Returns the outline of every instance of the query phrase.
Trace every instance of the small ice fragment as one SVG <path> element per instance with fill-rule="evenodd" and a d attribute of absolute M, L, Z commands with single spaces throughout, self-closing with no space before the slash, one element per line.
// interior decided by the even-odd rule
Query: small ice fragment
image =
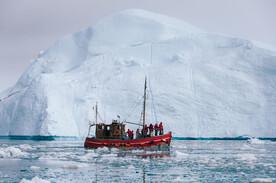
<path fill-rule="evenodd" d="M 67 169 L 75 169 L 88 167 L 88 165 L 86 164 L 71 164 L 67 165 L 63 165 L 62 168 Z"/>
<path fill-rule="evenodd" d="M 19 148 L 23 150 L 32 150 L 35 148 L 28 144 L 22 144 L 18 146 L 20 147 Z"/>
<path fill-rule="evenodd" d="M 38 178 L 39 177 L 35 177 L 30 180 L 26 180 L 25 178 L 22 179 L 20 183 L 50 183 L 50 181 Z"/>
<path fill-rule="evenodd" d="M 175 151 L 176 156 L 179 157 L 187 157 L 189 154 L 178 151 Z"/>
<path fill-rule="evenodd" d="M 239 154 L 237 155 L 236 156 L 238 160 L 249 161 L 253 161 L 258 159 L 252 154 Z"/>
<path fill-rule="evenodd" d="M 35 171 L 40 169 L 40 167 L 36 166 L 31 166 L 30 169 L 35 170 Z"/>

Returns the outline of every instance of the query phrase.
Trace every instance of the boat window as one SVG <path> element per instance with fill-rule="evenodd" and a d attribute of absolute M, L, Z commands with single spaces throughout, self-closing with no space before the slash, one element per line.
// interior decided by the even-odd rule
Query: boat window
<path fill-rule="evenodd" d="M 120 125 L 117 125 L 117 130 L 120 130 Z"/>
<path fill-rule="evenodd" d="M 110 126 L 107 126 L 107 130 L 110 130 Z"/>
<path fill-rule="evenodd" d="M 100 124 L 98 127 L 98 130 L 102 130 L 102 126 Z"/>

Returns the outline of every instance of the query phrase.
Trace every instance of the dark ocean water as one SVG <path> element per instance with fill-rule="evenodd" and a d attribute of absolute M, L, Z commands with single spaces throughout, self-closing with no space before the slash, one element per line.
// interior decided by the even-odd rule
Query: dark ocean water
<path fill-rule="evenodd" d="M 268 140 L 261 140 L 255 139 L 247 141 L 248 140 L 173 140 L 171 146 L 170 151 L 144 151 L 140 150 L 126 151 L 115 149 L 100 148 L 98 149 L 85 149 L 83 146 L 83 140 L 78 139 L 56 140 L 20 140 L 5 138 L 0 139 L 0 182 L 24 182 L 25 180 L 57 182 L 249 182 L 258 180 L 276 182 L 276 142 Z"/>

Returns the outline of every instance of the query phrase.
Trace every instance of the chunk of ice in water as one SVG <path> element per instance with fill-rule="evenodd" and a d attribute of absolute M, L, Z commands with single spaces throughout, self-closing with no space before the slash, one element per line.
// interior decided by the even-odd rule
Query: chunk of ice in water
<path fill-rule="evenodd" d="M 38 178 L 39 177 L 35 177 L 30 180 L 26 180 L 24 177 L 20 182 L 21 183 L 50 183 L 50 181 Z"/>
<path fill-rule="evenodd" d="M 62 168 L 67 169 L 76 169 L 89 167 L 88 164 L 82 164 L 84 163 L 80 164 L 73 164 L 63 165 Z"/>
<path fill-rule="evenodd" d="M 264 144 L 265 142 L 261 140 L 260 140 L 257 138 L 252 138 L 247 141 L 247 142 L 251 144 Z"/>
<path fill-rule="evenodd" d="M 258 159 L 252 154 L 239 154 L 237 155 L 236 156 L 238 160 L 249 161 L 253 161 Z"/>
<path fill-rule="evenodd" d="M 274 180 L 276 180 L 275 178 L 255 178 L 250 181 L 252 183 L 257 183 L 255 182 L 259 183 L 264 182 L 265 183 L 269 183 L 273 181 Z"/>
<path fill-rule="evenodd" d="M 36 171 L 40 169 L 40 167 L 36 166 L 32 166 L 29 168 Z"/>
<path fill-rule="evenodd" d="M 189 154 L 178 151 L 175 151 L 176 156 L 179 157 L 187 157 Z"/>
<path fill-rule="evenodd" d="M 14 157 L 21 158 L 26 158 L 29 154 L 27 152 L 23 152 L 18 148 L 16 148 L 12 146 L 2 149 L 0 149 L 0 159 L 1 157 L 4 158 L 16 158 Z"/>

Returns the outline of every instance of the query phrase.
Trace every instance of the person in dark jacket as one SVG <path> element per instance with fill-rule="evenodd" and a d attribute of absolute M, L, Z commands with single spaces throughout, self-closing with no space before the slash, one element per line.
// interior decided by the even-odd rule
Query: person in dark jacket
<path fill-rule="evenodd" d="M 157 122 L 154 126 L 155 134 L 156 137 L 158 135 L 159 127 Z"/>
<path fill-rule="evenodd" d="M 149 127 L 150 133 L 150 137 L 154 136 L 153 135 L 154 127 L 151 123 Z"/>

